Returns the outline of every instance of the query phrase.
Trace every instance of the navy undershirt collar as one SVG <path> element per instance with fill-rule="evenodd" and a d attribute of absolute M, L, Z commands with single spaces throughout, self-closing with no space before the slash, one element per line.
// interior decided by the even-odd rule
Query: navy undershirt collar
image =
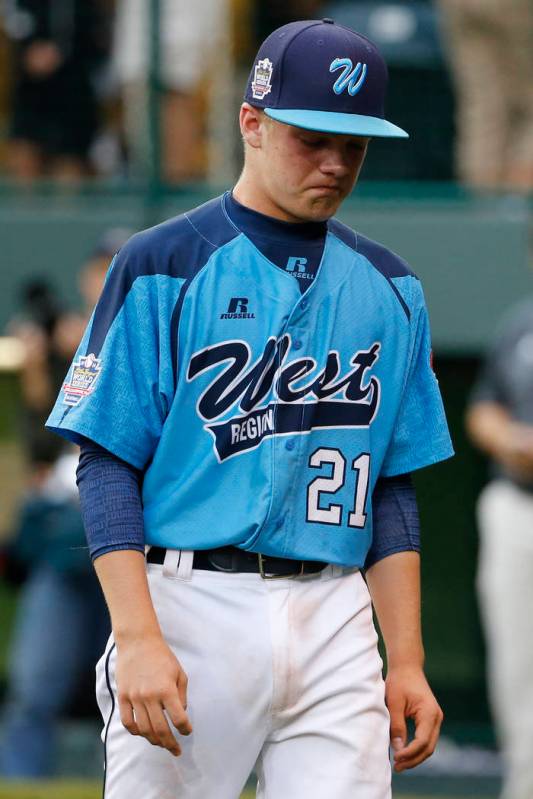
<path fill-rule="evenodd" d="M 327 222 L 309 222 L 295 223 L 283 221 L 260 213 L 239 203 L 233 196 L 231 192 L 225 192 L 224 199 L 226 210 L 231 220 L 240 230 L 253 239 L 257 237 L 275 239 L 280 243 L 311 242 L 324 239 L 327 233 Z"/>

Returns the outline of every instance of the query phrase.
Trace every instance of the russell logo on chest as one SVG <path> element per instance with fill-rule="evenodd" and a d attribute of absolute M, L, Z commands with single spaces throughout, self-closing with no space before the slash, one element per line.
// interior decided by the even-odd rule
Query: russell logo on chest
<path fill-rule="evenodd" d="M 381 343 L 376 341 L 367 349 L 358 350 L 350 359 L 351 369 L 342 374 L 339 352 L 330 350 L 325 363 L 320 367 L 315 358 L 304 355 L 291 360 L 290 356 L 295 347 L 289 333 L 279 338 L 269 337 L 262 354 L 253 364 L 250 346 L 242 340 L 228 340 L 200 350 L 190 357 L 186 381 L 191 382 L 211 370 L 217 371 L 197 401 L 197 412 L 214 440 L 214 451 L 220 462 L 261 445 L 266 437 L 291 433 L 302 434 L 317 428 L 354 428 L 369 427 L 379 408 L 381 389 L 379 378 L 368 373 L 379 358 Z M 232 418 L 216 422 L 231 409 L 236 408 Z M 261 406 L 270 397 L 270 402 Z"/>

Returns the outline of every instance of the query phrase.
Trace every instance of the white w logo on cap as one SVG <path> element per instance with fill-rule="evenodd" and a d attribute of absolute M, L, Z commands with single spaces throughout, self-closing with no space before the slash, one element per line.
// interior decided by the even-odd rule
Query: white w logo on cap
<path fill-rule="evenodd" d="M 353 96 L 359 92 L 365 80 L 367 73 L 367 65 L 358 62 L 354 69 L 352 60 L 348 58 L 335 58 L 328 69 L 331 73 L 343 68 L 342 74 L 338 77 L 333 86 L 333 91 L 337 94 L 341 94 L 347 87 L 349 95 Z"/>

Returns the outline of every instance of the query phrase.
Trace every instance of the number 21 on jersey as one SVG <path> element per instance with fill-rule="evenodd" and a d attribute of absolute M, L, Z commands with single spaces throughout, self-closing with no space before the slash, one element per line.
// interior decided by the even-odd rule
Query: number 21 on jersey
<path fill-rule="evenodd" d="M 311 522 L 338 526 L 342 525 L 344 509 L 342 505 L 331 502 L 325 507 L 320 507 L 321 495 L 328 494 L 335 494 L 345 485 L 347 460 L 338 448 L 323 447 L 318 449 L 310 456 L 309 463 L 310 467 L 317 469 L 327 465 L 331 466 L 331 475 L 317 477 L 309 483 L 307 493 L 307 521 Z M 355 473 L 354 500 L 352 508 L 348 515 L 347 523 L 349 527 L 361 528 L 365 526 L 367 515 L 365 511 L 368 492 L 370 469 L 370 453 L 362 453 L 352 461 L 351 468 Z"/>

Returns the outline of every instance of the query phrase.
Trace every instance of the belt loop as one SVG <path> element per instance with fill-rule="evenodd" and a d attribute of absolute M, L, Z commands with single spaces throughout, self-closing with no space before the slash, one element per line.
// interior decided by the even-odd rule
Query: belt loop
<path fill-rule="evenodd" d="M 183 550 L 180 552 L 181 556 L 177 568 L 177 579 L 184 580 L 191 580 L 193 567 L 194 551 Z"/>
<path fill-rule="evenodd" d="M 163 565 L 163 575 L 168 578 L 173 579 L 178 579 L 178 573 L 182 552 L 181 550 L 169 549 L 167 548 Z"/>

